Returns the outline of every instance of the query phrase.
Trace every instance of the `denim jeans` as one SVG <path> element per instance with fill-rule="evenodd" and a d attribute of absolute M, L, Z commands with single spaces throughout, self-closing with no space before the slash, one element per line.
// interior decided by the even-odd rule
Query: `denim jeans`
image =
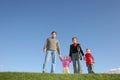
<path fill-rule="evenodd" d="M 54 73 L 55 69 L 56 59 L 56 55 L 57 51 L 49 50 L 47 50 L 46 53 L 45 60 L 43 66 L 43 72 L 46 72 L 48 62 L 49 62 L 51 56 L 52 56 L 52 60 L 51 69 L 51 73 Z"/>
<path fill-rule="evenodd" d="M 94 73 L 93 66 L 93 64 L 88 64 L 87 66 L 88 70 L 88 73 Z"/>
<path fill-rule="evenodd" d="M 74 73 L 82 73 L 82 71 L 80 61 L 80 55 L 78 53 L 74 53 L 73 55 L 72 53 L 72 57 L 73 65 Z"/>

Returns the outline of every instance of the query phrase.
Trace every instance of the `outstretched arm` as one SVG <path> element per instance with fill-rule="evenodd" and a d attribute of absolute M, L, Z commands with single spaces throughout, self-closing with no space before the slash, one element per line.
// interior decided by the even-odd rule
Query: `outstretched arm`
<path fill-rule="evenodd" d="M 60 47 L 59 40 L 57 43 L 57 51 L 60 56 L 61 54 Z"/>
<path fill-rule="evenodd" d="M 62 62 L 63 60 L 61 54 L 59 57 Z"/>
<path fill-rule="evenodd" d="M 47 46 L 48 42 L 48 39 L 47 39 L 44 45 L 43 50 L 45 53 L 46 51 Z"/>
<path fill-rule="evenodd" d="M 72 60 L 70 56 L 69 58 L 69 62 L 73 61 Z"/>
<path fill-rule="evenodd" d="M 72 46 L 70 44 L 69 56 L 72 58 Z"/>
<path fill-rule="evenodd" d="M 92 61 L 94 65 L 95 62 L 94 57 L 92 55 Z"/>

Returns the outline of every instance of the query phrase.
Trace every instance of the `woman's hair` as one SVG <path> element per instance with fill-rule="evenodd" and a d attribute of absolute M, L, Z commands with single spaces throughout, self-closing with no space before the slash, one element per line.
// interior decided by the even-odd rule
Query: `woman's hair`
<path fill-rule="evenodd" d="M 78 42 L 78 38 L 77 37 L 73 37 L 72 40 L 72 42 L 75 38 Z"/>
<path fill-rule="evenodd" d="M 52 34 L 54 33 L 57 34 L 57 32 L 56 31 L 52 31 L 51 35 Z"/>

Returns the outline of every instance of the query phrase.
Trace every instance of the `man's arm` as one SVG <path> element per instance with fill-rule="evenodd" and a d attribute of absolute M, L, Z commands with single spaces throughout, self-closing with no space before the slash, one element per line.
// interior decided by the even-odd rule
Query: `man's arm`
<path fill-rule="evenodd" d="M 61 54 L 60 49 L 60 45 L 58 40 L 57 45 L 57 51 L 59 55 Z"/>
<path fill-rule="evenodd" d="M 47 39 L 44 45 L 43 50 L 45 52 L 46 52 L 48 41 L 48 39 Z"/>
<path fill-rule="evenodd" d="M 60 55 L 59 57 L 62 62 L 63 62 L 62 56 Z"/>

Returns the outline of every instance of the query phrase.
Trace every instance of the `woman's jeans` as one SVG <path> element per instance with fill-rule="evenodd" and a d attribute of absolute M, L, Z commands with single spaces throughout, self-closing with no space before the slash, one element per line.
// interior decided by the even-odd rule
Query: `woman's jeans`
<path fill-rule="evenodd" d="M 73 53 L 72 56 L 73 65 L 74 73 L 82 73 L 82 71 L 80 63 L 80 55 L 77 53 Z"/>
<path fill-rule="evenodd" d="M 52 56 L 52 60 L 51 69 L 51 73 L 54 73 L 55 69 L 56 59 L 56 55 L 57 51 L 51 50 L 47 50 L 46 53 L 45 60 L 43 66 L 43 72 L 46 72 L 48 62 L 49 62 L 51 56 Z"/>

